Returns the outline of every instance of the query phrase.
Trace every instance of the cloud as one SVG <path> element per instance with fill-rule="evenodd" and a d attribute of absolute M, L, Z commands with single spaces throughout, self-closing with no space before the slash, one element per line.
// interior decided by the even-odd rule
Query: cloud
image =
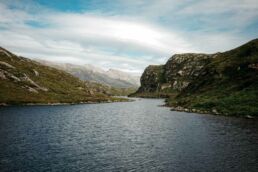
<path fill-rule="evenodd" d="M 209 0 L 201 0 L 197 2 L 182 9 L 179 14 L 185 16 L 192 16 L 201 18 L 204 23 L 211 28 L 215 29 L 224 28 L 229 28 L 233 30 L 234 31 L 239 31 L 250 24 L 251 23 L 256 20 L 257 21 L 258 14 L 258 10 L 257 1 L 255 0 L 229 0 L 223 1 L 219 3 L 215 1 Z"/>
<path fill-rule="evenodd" d="M 196 52 L 205 52 L 209 53 L 226 50 L 242 44 L 252 37 L 247 33 L 243 34 L 246 26 L 255 22 L 257 17 L 257 8 L 254 1 L 246 1 L 243 5 L 235 4 L 233 0 L 229 0 L 225 2 L 217 3 L 209 0 L 205 1 L 201 0 L 197 1 L 186 0 L 182 1 L 170 1 L 166 0 L 156 1 L 134 1 L 127 1 L 115 0 L 116 5 L 104 4 L 98 6 L 98 4 L 90 4 L 94 9 L 88 9 L 88 11 L 70 12 L 57 10 L 38 4 L 34 1 L 27 1 L 31 3 L 21 3 L 15 0 L 10 9 L 10 3 L 0 2 L 0 45 L 24 56 L 35 58 L 42 58 L 54 61 L 60 61 L 81 64 L 87 63 L 106 68 L 112 68 L 141 73 L 146 66 L 150 64 L 159 64 L 164 63 L 173 53 Z M 112 13 L 105 10 L 112 8 Z M 229 16 L 226 18 L 220 18 L 225 15 Z"/>

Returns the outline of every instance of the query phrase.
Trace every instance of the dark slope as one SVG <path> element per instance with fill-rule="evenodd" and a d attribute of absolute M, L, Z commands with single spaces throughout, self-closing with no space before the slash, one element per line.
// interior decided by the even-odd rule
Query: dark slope
<path fill-rule="evenodd" d="M 155 84 L 155 88 L 149 89 L 150 85 L 154 84 L 144 78 L 149 78 L 148 73 L 149 68 L 146 69 L 141 79 L 141 88 L 133 96 L 156 97 L 160 95 L 170 97 L 166 100 L 168 105 L 174 107 L 175 110 L 190 111 L 204 113 L 209 113 L 229 115 L 241 115 L 258 116 L 258 38 L 235 49 L 226 52 L 213 54 L 177 54 L 171 57 L 163 68 L 156 73 L 163 73 L 156 80 L 161 81 Z"/>
<path fill-rule="evenodd" d="M 256 39 L 240 47 L 233 50 L 218 54 L 215 59 L 214 57 L 210 63 L 203 68 L 200 75 L 180 93 L 174 101 L 171 98 L 170 105 L 176 105 L 204 110 L 210 110 L 216 113 L 220 113 L 228 115 L 258 115 L 258 40 Z"/>

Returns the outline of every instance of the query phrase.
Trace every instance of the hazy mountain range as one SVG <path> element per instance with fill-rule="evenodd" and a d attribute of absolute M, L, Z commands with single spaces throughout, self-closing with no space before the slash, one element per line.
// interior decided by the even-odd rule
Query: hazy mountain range
<path fill-rule="evenodd" d="M 140 85 L 140 76 L 135 76 L 128 73 L 113 69 L 105 70 L 101 68 L 88 64 L 82 65 L 78 65 L 67 63 L 63 63 L 53 62 L 42 60 L 35 60 L 45 65 L 57 68 L 65 71 L 77 77 L 82 80 L 87 81 L 95 82 L 111 86 L 117 88 L 132 88 L 139 87 Z"/>

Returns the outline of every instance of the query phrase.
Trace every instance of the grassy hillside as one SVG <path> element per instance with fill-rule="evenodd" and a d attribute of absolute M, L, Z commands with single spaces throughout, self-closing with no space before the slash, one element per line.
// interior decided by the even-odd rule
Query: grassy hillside
<path fill-rule="evenodd" d="M 94 87 L 96 91 L 102 93 L 112 96 L 126 96 L 133 93 L 137 90 L 138 86 L 136 84 L 128 83 L 128 82 L 124 80 L 114 79 L 107 75 L 105 71 L 101 69 L 94 66 L 88 65 L 77 65 L 65 63 L 56 63 L 48 61 L 42 60 L 38 60 L 34 59 L 38 62 L 43 65 L 53 67 L 60 70 L 67 72 L 83 81 L 87 82 L 93 89 Z M 116 72 L 115 70 L 110 70 L 108 71 L 112 71 Z M 117 72 L 120 74 L 120 71 Z M 125 79 L 129 77 L 127 76 Z M 135 79 L 134 76 L 133 79 Z"/>
<path fill-rule="evenodd" d="M 171 98 L 168 100 L 168 104 L 174 106 L 180 106 L 197 109 L 204 111 L 212 111 L 215 113 L 229 115 L 251 115 L 255 116 L 258 115 L 258 40 L 256 39 L 236 49 L 223 53 L 218 54 L 216 58 L 212 59 L 212 62 L 205 66 L 202 70 L 203 75 L 200 76 L 193 82 L 175 98 Z"/>
<path fill-rule="evenodd" d="M 63 71 L 53 68 L 42 65 L 41 64 L 23 57 L 19 57 L 4 49 L 0 47 L 0 104 L 15 104 L 38 103 L 68 103 L 91 102 L 100 102 L 115 101 L 119 101 L 119 99 L 111 97 L 107 95 L 97 91 L 98 89 L 95 84 L 95 87 L 89 83 L 81 81 L 77 78 Z"/>
<path fill-rule="evenodd" d="M 154 97 L 167 97 L 167 104 L 177 110 L 181 111 L 218 114 L 240 116 L 258 116 L 258 38 L 237 48 L 223 53 L 209 54 L 183 54 L 175 55 L 169 59 L 164 70 L 163 74 L 160 78 L 156 78 L 154 82 L 150 82 L 148 79 L 151 75 L 148 67 L 141 78 L 141 88 L 133 96 Z M 161 71 L 160 69 L 159 72 L 155 72 L 157 76 Z"/>

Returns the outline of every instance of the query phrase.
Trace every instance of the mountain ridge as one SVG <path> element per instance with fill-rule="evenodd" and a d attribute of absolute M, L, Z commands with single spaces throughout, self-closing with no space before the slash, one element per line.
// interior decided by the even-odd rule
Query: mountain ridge
<path fill-rule="evenodd" d="M 68 63 L 52 62 L 44 60 L 38 59 L 34 59 L 37 61 L 45 65 L 54 67 L 65 71 L 81 79 L 81 80 L 95 82 L 102 84 L 103 84 L 117 88 L 135 88 L 139 87 L 140 83 L 139 82 L 139 77 L 130 75 L 130 74 L 118 70 L 112 69 L 110 69 L 106 71 L 104 69 L 88 64 L 83 65 L 79 65 Z"/>

